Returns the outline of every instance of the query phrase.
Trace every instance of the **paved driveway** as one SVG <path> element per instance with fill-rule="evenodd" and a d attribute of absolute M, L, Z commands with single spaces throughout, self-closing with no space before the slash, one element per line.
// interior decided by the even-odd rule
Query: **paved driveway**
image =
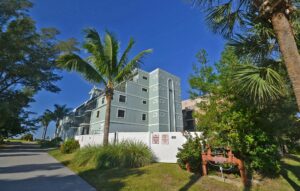
<path fill-rule="evenodd" d="M 92 187 L 82 179 L 60 163 L 56 161 L 53 157 L 49 156 L 44 149 L 40 149 L 38 145 L 32 144 L 11 143 L 11 144 L 4 147 L 0 148 L 0 190 L 3 191 L 94 191 L 96 190 Z"/>

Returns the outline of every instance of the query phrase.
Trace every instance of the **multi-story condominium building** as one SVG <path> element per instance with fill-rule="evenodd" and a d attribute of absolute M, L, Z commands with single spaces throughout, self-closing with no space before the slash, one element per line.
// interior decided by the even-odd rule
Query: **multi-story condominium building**
<path fill-rule="evenodd" d="M 89 134 L 90 124 L 91 113 L 92 111 L 96 106 L 98 97 L 104 93 L 100 90 L 95 87 L 93 87 L 93 89 L 89 92 L 90 96 L 90 99 L 86 101 L 77 107 L 60 121 L 59 132 L 60 137 L 64 139 L 69 137 L 73 137 L 76 135 L 81 134 L 79 135 L 85 134 Z"/>
<path fill-rule="evenodd" d="M 182 103 L 183 124 L 183 129 L 186 131 L 196 131 L 196 125 L 197 121 L 194 118 L 193 114 L 196 112 L 203 113 L 203 111 L 199 110 L 199 107 L 197 107 L 198 104 L 202 102 L 207 102 L 208 99 L 204 97 L 197 97 L 199 98 L 183 100 Z"/>
<path fill-rule="evenodd" d="M 183 127 L 181 101 L 181 96 L 180 79 L 177 77 L 167 72 L 160 69 L 157 69 L 149 73 L 139 69 L 131 80 L 119 84 L 115 89 L 111 109 L 110 132 L 166 132 L 183 131 Z M 74 129 L 78 128 L 75 134 L 98 134 L 103 132 L 104 124 L 105 120 L 106 104 L 105 96 L 103 91 L 99 90 L 97 95 L 93 95 L 93 92 L 97 90 L 93 88 L 91 97 L 88 101 L 77 108 L 73 111 L 80 113 L 81 110 L 85 110 L 84 115 L 91 119 L 84 122 L 79 122 L 71 125 Z M 66 116 L 61 122 L 62 129 L 61 134 L 64 133 L 65 126 L 70 126 L 65 120 L 70 116 Z M 93 105 L 93 109 L 87 108 L 87 105 Z"/>

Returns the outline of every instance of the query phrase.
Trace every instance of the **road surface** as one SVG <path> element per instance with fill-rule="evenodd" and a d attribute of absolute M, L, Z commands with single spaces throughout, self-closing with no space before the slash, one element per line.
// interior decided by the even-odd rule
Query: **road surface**
<path fill-rule="evenodd" d="M 34 144 L 10 143 L 10 144 L 0 148 L 0 190 L 3 191 L 94 191 L 96 190 L 81 178 L 57 161 L 47 153 L 45 149 L 40 149 L 38 145 Z"/>

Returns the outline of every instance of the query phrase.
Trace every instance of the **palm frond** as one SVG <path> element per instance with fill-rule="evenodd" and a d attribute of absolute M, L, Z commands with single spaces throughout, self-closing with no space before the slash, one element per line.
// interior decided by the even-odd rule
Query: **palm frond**
<path fill-rule="evenodd" d="M 102 83 L 106 84 L 106 82 L 104 78 L 101 75 L 94 67 L 85 61 L 79 56 L 75 54 L 66 54 L 60 56 L 57 61 L 59 67 L 66 69 L 68 71 L 76 71 L 82 74 L 87 80 L 92 82 L 95 83 Z"/>
<path fill-rule="evenodd" d="M 206 14 L 206 21 L 209 26 L 213 32 L 218 33 L 222 35 L 226 38 L 230 38 L 233 33 L 235 28 L 240 27 L 245 27 L 247 19 L 247 13 L 253 9 L 253 0 L 226 0 L 222 1 L 218 0 L 188 0 L 192 5 L 194 7 L 198 7 L 203 10 Z"/>
<path fill-rule="evenodd" d="M 108 52 L 110 61 L 111 61 L 111 68 L 115 68 L 117 64 L 118 56 L 119 47 L 119 43 L 115 36 L 114 35 L 114 34 L 108 31 L 106 31 L 106 34 L 105 43 L 107 38 L 108 42 L 108 44 L 104 47 L 108 46 L 109 48 Z"/>
<path fill-rule="evenodd" d="M 56 120 L 61 119 L 67 114 L 71 111 L 71 108 L 68 108 L 65 103 L 65 105 L 54 104 L 54 111 L 52 113 L 54 117 Z"/>
<path fill-rule="evenodd" d="M 278 50 L 278 46 L 276 41 L 265 38 L 262 37 L 256 34 L 251 35 L 247 36 L 237 34 L 229 41 L 228 45 L 233 46 L 237 55 L 240 55 L 240 59 L 251 58 L 258 63 L 265 59 L 270 58 L 273 56 L 274 52 Z"/>
<path fill-rule="evenodd" d="M 107 63 L 109 63 L 108 70 L 109 68 L 108 72 L 112 74 L 110 75 L 114 75 L 114 74 L 116 70 L 115 69 L 117 65 L 118 55 L 117 56 L 119 49 L 119 44 L 117 40 L 113 34 L 111 32 L 107 31 L 106 32 L 105 38 L 104 43 L 105 41 L 104 48 L 104 52 L 107 59 Z"/>
<path fill-rule="evenodd" d="M 49 123 L 54 119 L 53 116 L 53 112 L 47 109 L 43 114 L 43 115 L 39 117 L 39 119 L 43 126 L 48 126 Z"/>
<path fill-rule="evenodd" d="M 99 34 L 95 29 L 91 28 L 88 28 L 84 30 L 85 34 L 85 41 L 83 45 L 83 49 L 84 47 L 95 59 L 96 60 L 101 61 L 101 63 L 107 63 L 104 50 L 104 46 L 102 42 L 101 38 Z"/>
<path fill-rule="evenodd" d="M 123 67 L 118 72 L 118 73 L 114 79 L 114 81 L 119 82 L 120 82 L 131 77 L 133 77 L 132 76 L 134 69 L 138 68 L 142 63 L 142 61 L 143 57 L 152 52 L 152 49 L 148 49 L 143 51 L 142 51 L 138 54 L 130 61 Z"/>
<path fill-rule="evenodd" d="M 218 33 L 222 35 L 226 38 L 230 37 L 233 33 L 233 31 L 237 21 L 241 22 L 242 20 L 242 16 L 240 12 L 236 11 L 232 12 L 231 9 L 231 4 L 229 3 L 210 8 L 208 11 L 207 18 L 206 16 L 206 21 L 214 33 Z"/>
<path fill-rule="evenodd" d="M 104 53 L 106 57 L 108 62 L 110 63 L 112 62 L 113 50 L 112 43 L 112 39 L 111 37 L 107 32 L 104 39 Z"/>
<path fill-rule="evenodd" d="M 233 78 L 233 82 L 237 90 L 240 94 L 248 96 L 252 100 L 256 103 L 260 104 L 262 103 L 266 103 L 271 100 L 275 100 L 285 95 L 285 88 L 284 81 L 280 75 L 274 70 L 270 68 L 266 67 L 259 67 L 249 64 L 243 65 L 236 65 L 235 73 Z"/>
<path fill-rule="evenodd" d="M 272 28 L 272 24 L 268 22 L 264 22 L 262 18 L 256 18 L 258 16 L 248 15 L 248 21 L 249 21 L 247 29 L 241 33 L 239 33 L 232 37 L 229 42 L 229 46 L 234 46 L 237 54 L 243 59 L 244 57 L 251 58 L 258 63 L 265 59 L 271 58 L 278 55 L 275 53 L 279 51 L 278 44 L 274 32 Z"/>
<path fill-rule="evenodd" d="M 215 5 L 221 1 L 218 0 L 189 0 L 187 1 L 191 3 L 193 7 L 200 7 L 209 8 Z"/>
<path fill-rule="evenodd" d="M 128 60 L 128 55 L 130 51 L 135 43 L 134 39 L 132 38 L 130 38 L 130 40 L 127 46 L 127 47 L 123 53 L 119 61 L 118 66 L 117 64 L 118 69 L 122 69 L 120 68 L 124 67 Z"/>
<path fill-rule="evenodd" d="M 233 1 L 229 1 L 226 3 L 217 5 L 207 9 L 207 12 L 206 21 L 214 33 L 218 33 L 222 35 L 226 38 L 228 38 L 232 36 L 234 29 L 238 26 L 242 26 L 246 23 L 244 23 L 245 19 L 245 13 L 241 7 L 239 6 L 238 8 L 234 8 Z"/>
<path fill-rule="evenodd" d="M 103 46 L 100 35 L 99 34 L 95 29 L 91 28 L 88 28 L 84 30 L 85 34 L 85 44 L 82 46 L 85 48 L 92 54 L 96 53 L 100 53 L 104 55 L 104 51 Z"/>

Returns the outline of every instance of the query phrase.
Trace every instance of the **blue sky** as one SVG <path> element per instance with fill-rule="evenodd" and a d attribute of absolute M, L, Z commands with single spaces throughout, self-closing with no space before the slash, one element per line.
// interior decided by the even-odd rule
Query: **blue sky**
<path fill-rule="evenodd" d="M 192 8 L 190 4 L 183 0 L 152 0 L 150 1 L 142 0 L 43 0 L 33 0 L 34 6 L 30 13 L 37 24 L 38 28 L 49 27 L 56 27 L 60 32 L 59 39 L 65 39 L 73 37 L 80 41 L 84 40 L 82 30 L 88 27 L 96 28 L 102 34 L 107 29 L 113 32 L 120 39 L 122 51 L 127 44 L 131 36 L 135 39 L 136 43 L 131 55 L 145 49 L 151 48 L 155 51 L 145 59 L 142 68 L 147 71 L 151 71 L 159 67 L 181 78 L 182 90 L 182 99 L 189 98 L 188 89 L 189 91 L 188 77 L 192 72 L 192 64 L 195 63 L 195 55 L 202 47 L 208 52 L 210 64 L 219 60 L 225 41 L 218 35 L 214 34 L 210 31 L 205 23 L 203 14 L 196 8 Z M 74 73 L 61 72 L 63 79 L 56 84 L 62 89 L 58 94 L 41 91 L 35 96 L 36 102 L 32 103 L 30 109 L 40 115 L 46 109 L 53 109 L 53 104 L 67 104 L 67 106 L 72 108 L 77 106 L 88 98 L 88 93 L 92 86 L 79 75 Z M 48 133 L 49 137 L 53 135 L 54 123 L 51 123 Z M 39 130 L 36 134 L 39 138 L 41 134 Z"/>

